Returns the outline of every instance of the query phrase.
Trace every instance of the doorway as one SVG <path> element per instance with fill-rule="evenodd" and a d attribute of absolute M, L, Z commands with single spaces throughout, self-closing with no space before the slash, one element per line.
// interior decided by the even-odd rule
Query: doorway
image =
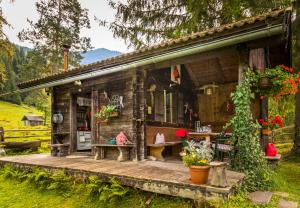
<path fill-rule="evenodd" d="M 76 96 L 76 151 L 79 152 L 91 152 L 92 133 L 91 132 L 91 93 L 81 93 Z"/>

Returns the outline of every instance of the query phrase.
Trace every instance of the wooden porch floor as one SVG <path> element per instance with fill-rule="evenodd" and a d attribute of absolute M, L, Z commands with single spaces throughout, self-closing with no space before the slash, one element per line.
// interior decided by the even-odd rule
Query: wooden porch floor
<path fill-rule="evenodd" d="M 244 176 L 243 174 L 231 171 L 227 171 L 229 187 L 223 188 L 218 188 L 207 185 L 196 185 L 189 182 L 188 175 L 188 169 L 182 165 L 181 161 L 172 161 L 160 162 L 156 161 L 126 162 L 119 162 L 112 160 L 94 160 L 93 157 L 73 155 L 66 157 L 53 157 L 48 154 L 37 154 L 33 155 L 28 155 L 4 157 L 0 158 L 0 165 L 11 164 L 20 167 L 25 167 L 38 166 L 47 169 L 64 169 L 68 174 L 85 176 L 92 175 L 97 175 L 106 181 L 109 177 L 114 177 L 119 180 L 121 184 L 147 191 L 156 193 L 182 197 L 196 200 L 219 197 L 226 199 L 231 195 L 235 187 L 239 185 Z"/>

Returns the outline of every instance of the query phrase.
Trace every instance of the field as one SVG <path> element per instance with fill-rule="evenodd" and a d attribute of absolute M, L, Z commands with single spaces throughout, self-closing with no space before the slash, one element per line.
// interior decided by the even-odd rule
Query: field
<path fill-rule="evenodd" d="M 0 101 L 0 127 L 3 127 L 5 132 L 5 130 L 18 129 L 29 129 L 40 130 L 49 129 L 49 126 L 38 126 L 34 127 L 28 126 L 24 126 L 22 119 L 25 114 L 43 115 L 43 113 L 32 107 L 31 107 L 24 105 L 16 105 L 11 103 Z M 5 133 L 5 136 L 16 136 L 21 138 L 7 139 L 5 141 L 21 141 L 44 140 L 49 140 L 51 136 L 30 137 L 22 138 L 22 136 L 35 135 L 44 135 L 48 132 L 28 131 L 30 132 L 9 132 Z M 47 151 L 48 147 L 47 143 L 43 143 L 42 146 L 41 151 L 43 152 Z M 49 124 L 49 121 L 46 122 Z"/>

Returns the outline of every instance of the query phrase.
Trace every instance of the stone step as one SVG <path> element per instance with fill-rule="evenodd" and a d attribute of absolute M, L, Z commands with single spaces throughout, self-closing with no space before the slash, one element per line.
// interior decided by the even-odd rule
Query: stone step
<path fill-rule="evenodd" d="M 289 201 L 282 199 L 280 199 L 278 206 L 278 208 L 298 208 L 298 203 L 293 201 Z"/>
<path fill-rule="evenodd" d="M 273 194 L 271 192 L 267 191 L 255 191 L 257 192 L 253 192 L 248 194 L 248 198 L 255 204 L 260 205 L 268 205 L 266 204 L 270 203 L 271 199 Z"/>

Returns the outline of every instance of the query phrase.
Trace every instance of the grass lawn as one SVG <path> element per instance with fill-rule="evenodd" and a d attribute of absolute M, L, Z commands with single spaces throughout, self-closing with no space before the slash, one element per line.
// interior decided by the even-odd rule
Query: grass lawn
<path fill-rule="evenodd" d="M 281 198 L 298 202 L 298 207 L 300 204 L 300 157 L 290 156 L 281 160 L 279 165 L 274 176 L 275 185 L 270 189 L 274 193 L 271 202 L 268 206 L 257 206 L 250 202 L 245 195 L 239 194 L 233 197 L 222 207 L 235 208 L 261 207 L 276 208 L 280 199 Z M 282 195 L 282 192 L 289 194 L 283 197 L 277 195 Z"/>
<path fill-rule="evenodd" d="M 150 205 L 146 206 L 145 204 L 151 194 L 133 190 L 121 200 L 117 200 L 110 202 L 101 202 L 98 200 L 91 200 L 91 197 L 86 196 L 84 192 L 80 192 L 80 189 L 74 193 L 67 197 L 65 197 L 53 191 L 40 191 L 31 185 L 26 182 L 20 183 L 9 179 L 5 179 L 2 177 L 0 177 L 0 208 L 50 208 L 54 207 L 69 208 L 103 208 L 107 207 L 116 208 L 114 207 L 123 208 L 138 208 L 142 207 L 163 208 L 191 208 L 192 206 L 191 201 L 178 198 L 161 196 L 159 195 L 154 195 L 153 199 Z"/>

